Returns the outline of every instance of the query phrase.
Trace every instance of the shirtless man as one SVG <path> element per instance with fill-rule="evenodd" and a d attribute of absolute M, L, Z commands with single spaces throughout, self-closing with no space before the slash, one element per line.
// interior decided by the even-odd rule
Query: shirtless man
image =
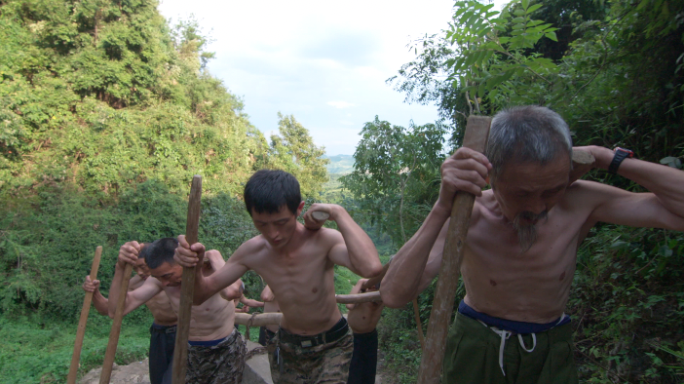
<path fill-rule="evenodd" d="M 155 319 L 150 329 L 149 367 L 150 379 L 151 384 L 161 384 L 164 374 L 171 363 L 175 344 L 177 316 L 170 303 L 168 296 L 164 292 L 160 292 L 145 303 Z M 89 276 L 87 276 L 82 288 L 88 292 L 93 292 L 93 305 L 100 314 L 113 318 L 115 306 L 110 313 L 108 300 L 99 291 L 100 280 L 91 281 Z M 137 274 L 129 280 L 129 291 L 133 291 L 143 285 L 150 273 L 142 257 L 138 257 L 133 268 Z"/>
<path fill-rule="evenodd" d="M 280 308 L 272 291 L 267 284 L 262 291 L 260 297 L 264 304 L 264 313 L 280 312 Z M 277 332 L 278 332 L 279 326 L 275 325 L 260 326 L 259 341 L 258 341 L 263 347 L 270 343 L 274 339 Z"/>
<path fill-rule="evenodd" d="M 347 318 L 354 335 L 354 348 L 352 360 L 349 373 L 348 384 L 374 384 L 375 380 L 377 363 L 378 339 L 378 334 L 376 328 L 377 324 L 380 319 L 384 306 L 382 302 L 369 302 L 357 304 L 346 304 L 347 309 L 349 310 Z M 378 285 L 364 289 L 362 287 L 369 279 L 360 279 L 352 289 L 350 294 L 378 291 Z"/>
<path fill-rule="evenodd" d="M 497 114 L 492 121 L 486 155 L 462 147 L 442 165 L 442 182 L 438 200 L 417 233 L 397 252 L 380 290 L 385 306 L 399 308 L 423 290 L 438 273 L 452 204 L 456 191 L 464 191 L 476 195 L 461 271 L 467 293 L 450 331 L 444 362 L 444 383 L 578 383 L 573 360 L 570 320 L 564 313 L 576 265 L 577 249 L 591 227 L 599 222 L 684 231 L 684 172 L 665 166 L 627 157 L 629 152 L 593 146 L 574 149 L 591 153 L 595 159 L 593 167 L 615 172 L 645 187 L 651 193 L 634 193 L 596 182 L 577 180 L 584 170 L 571 170 L 572 143 L 567 125 L 558 114 L 544 107 L 529 106 L 514 108 Z M 483 191 L 489 177 L 492 189 Z"/>
<path fill-rule="evenodd" d="M 244 201 L 256 228 L 262 234 L 243 243 L 227 261 L 225 267 L 209 277 L 197 275 L 195 291 L 195 303 L 201 303 L 209 296 L 232 283 L 251 268 L 262 277 L 276 295 L 283 317 L 276 342 L 280 351 L 276 360 L 274 352 L 270 353 L 271 370 L 274 383 L 333 383 L 346 384 L 353 347 L 352 335 L 336 304 L 334 288 L 334 264 L 342 265 L 359 275 L 371 278 L 383 270 L 375 246 L 365 232 L 358 226 L 344 209 L 338 205 L 314 204 L 304 216 L 305 226 L 296 221 L 304 206 L 297 180 L 291 175 L 283 171 L 263 170 L 255 173 L 245 185 Z M 205 246 L 197 242 L 190 247 L 181 234 L 175 257 L 178 263 L 188 267 L 202 260 Z M 321 227 L 325 221 L 316 221 L 311 214 L 314 210 L 329 213 L 329 220 L 337 223 L 339 231 Z"/>
<path fill-rule="evenodd" d="M 242 377 L 246 348 L 241 335 L 234 326 L 234 306 L 233 299 L 240 296 L 238 284 L 234 284 L 211 296 L 201 305 L 193 306 L 191 314 L 186 382 L 196 384 L 221 383 L 240 384 Z M 122 281 L 125 263 L 134 263 L 142 252 L 152 276 L 139 288 L 127 293 L 124 313 L 130 312 L 163 291 L 168 295 L 173 311 L 177 313 L 180 300 L 180 289 L 182 274 L 182 267 L 175 263 L 173 257 L 177 242 L 175 238 L 162 238 L 148 245 L 142 249 L 138 243 L 133 241 L 125 244 L 121 248 L 110 293 L 110 309 L 115 302 Z M 209 276 L 225 264 L 219 252 L 214 250 L 205 252 L 207 261 L 198 269 L 201 276 Z M 171 383 L 171 365 L 164 374 L 163 383 Z"/>

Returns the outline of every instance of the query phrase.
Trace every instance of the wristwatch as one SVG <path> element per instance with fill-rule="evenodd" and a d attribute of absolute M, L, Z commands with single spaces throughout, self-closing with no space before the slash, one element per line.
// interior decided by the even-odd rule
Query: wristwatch
<path fill-rule="evenodd" d="M 634 152 L 628 149 L 622 148 L 617 146 L 614 150 L 614 155 L 613 159 L 608 168 L 608 172 L 612 174 L 616 174 L 619 167 L 623 160 L 627 158 L 634 158 Z"/>

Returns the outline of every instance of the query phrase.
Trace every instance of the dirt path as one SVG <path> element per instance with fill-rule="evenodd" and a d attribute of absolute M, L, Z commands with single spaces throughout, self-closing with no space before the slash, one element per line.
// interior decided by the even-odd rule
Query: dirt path
<path fill-rule="evenodd" d="M 110 381 L 111 384 L 150 384 L 150 381 L 148 367 L 148 359 L 139 362 L 135 362 L 124 366 L 117 366 L 115 363 L 112 373 Z M 99 384 L 100 375 L 102 370 L 101 367 L 92 370 L 85 376 L 81 379 L 80 384 Z"/>
<path fill-rule="evenodd" d="M 139 362 L 135 362 L 124 366 L 117 366 L 115 363 L 112 373 L 110 384 L 150 384 L 150 380 L 148 370 L 148 359 Z M 101 369 L 101 367 L 92 370 L 80 380 L 79 384 L 99 384 Z M 380 362 L 378 368 L 378 373 L 376 376 L 376 384 L 391 384 L 391 382 L 383 380 L 382 373 L 382 362 Z"/>

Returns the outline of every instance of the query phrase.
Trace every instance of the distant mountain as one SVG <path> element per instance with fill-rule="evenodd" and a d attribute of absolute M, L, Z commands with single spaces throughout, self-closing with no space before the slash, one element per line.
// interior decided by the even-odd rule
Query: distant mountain
<path fill-rule="evenodd" d="M 330 160 L 327 166 L 328 174 L 347 174 L 352 172 L 354 168 L 354 160 L 353 156 L 349 155 L 345 155 L 327 156 L 322 156 Z"/>

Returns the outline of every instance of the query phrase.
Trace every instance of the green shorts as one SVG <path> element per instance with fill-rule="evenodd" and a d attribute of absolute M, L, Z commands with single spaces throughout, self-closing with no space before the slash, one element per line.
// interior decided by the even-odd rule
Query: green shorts
<path fill-rule="evenodd" d="M 480 322 L 457 312 L 456 318 L 449 331 L 443 366 L 443 383 L 450 384 L 578 384 L 578 379 L 573 357 L 572 338 L 572 329 L 568 323 L 537 334 L 511 335 L 506 339 L 502 351 L 502 336 Z"/>

